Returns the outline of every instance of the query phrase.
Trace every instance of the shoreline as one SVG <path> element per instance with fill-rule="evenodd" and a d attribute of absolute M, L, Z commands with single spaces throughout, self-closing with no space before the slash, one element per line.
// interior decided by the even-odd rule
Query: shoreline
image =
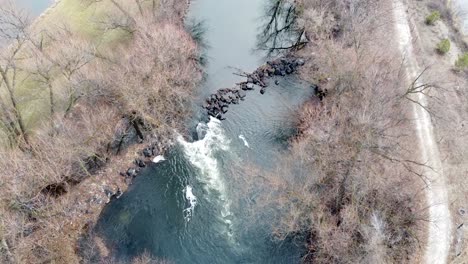
<path fill-rule="evenodd" d="M 84 256 L 80 248 L 82 239 L 93 229 L 106 205 L 114 199 L 118 199 L 128 189 L 135 177 L 138 177 L 138 172 L 152 162 L 152 158 L 159 155 L 163 155 L 173 142 L 170 137 L 158 136 L 154 128 L 143 132 L 143 137 L 137 136 L 138 132 L 130 135 L 130 142 L 120 151 L 115 152 L 113 149 L 104 151 L 103 164 L 95 166 L 89 174 L 78 182 L 69 183 L 66 178 L 49 185 L 56 186 L 66 191 L 60 194 L 56 187 L 54 191 L 47 191 L 47 186 L 37 191 L 43 194 L 50 207 L 40 221 L 48 224 L 43 226 L 35 222 L 25 221 L 34 228 L 25 238 L 8 246 L 7 242 L 8 238 L 1 240 L 0 250 L 6 249 L 7 262 L 15 263 L 24 261 L 23 257 L 32 262 L 38 258 L 35 254 L 18 247 L 15 243 L 27 244 L 32 241 L 34 245 L 41 240 L 36 247 L 40 246 L 48 249 L 48 257 L 57 260 L 75 263 L 82 261 Z M 35 33 L 48 24 L 40 24 L 46 20 L 55 19 L 55 13 L 60 6 L 61 0 L 57 0 L 32 21 L 28 30 Z M 182 31 L 187 31 L 182 27 L 190 7 L 190 0 L 178 9 L 177 18 L 173 21 L 175 26 Z M 108 120 L 114 127 L 118 129 L 120 119 Z M 97 241 L 97 246 L 105 252 L 105 245 Z M 133 121 L 129 121 L 126 126 L 132 129 Z M 104 150 L 107 145 L 113 142 L 103 143 Z M 200 68 L 194 69 L 199 74 Z M 42 241 L 48 236 L 47 242 Z M 150 149 L 151 155 L 146 151 Z M 50 232 L 52 227 L 55 232 Z"/>
<path fill-rule="evenodd" d="M 56 8 L 58 4 L 60 4 L 62 0 L 55 0 L 54 3 L 53 3 L 47 8 L 38 16 L 36 17 L 30 26 L 31 30 L 33 28 L 43 20 L 44 20 L 47 15 L 50 15 L 50 11 L 51 12 Z"/>

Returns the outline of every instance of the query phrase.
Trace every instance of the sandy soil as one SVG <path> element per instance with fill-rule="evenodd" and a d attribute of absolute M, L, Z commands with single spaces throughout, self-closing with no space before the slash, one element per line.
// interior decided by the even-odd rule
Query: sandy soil
<path fill-rule="evenodd" d="M 424 169 L 424 173 L 427 178 L 426 196 L 429 207 L 429 225 L 427 246 L 425 260 L 426 263 L 445 263 L 447 258 L 447 253 L 450 246 L 450 236 L 451 222 L 444 174 L 438 146 L 435 140 L 431 118 L 430 114 L 422 107 L 428 105 L 426 97 L 423 93 L 413 95 L 413 99 L 423 105 L 412 104 L 414 122 L 416 130 L 416 134 L 419 140 L 420 154 L 419 161 L 430 167 Z M 416 79 L 422 70 L 419 66 L 414 54 L 413 41 L 413 37 L 410 26 L 411 22 L 409 17 L 406 12 L 406 6 L 400 1 L 395 1 L 393 9 L 396 23 L 396 29 L 398 40 L 400 50 L 406 59 L 406 69 L 409 82 Z M 422 85 L 424 80 L 420 79 L 415 85 Z"/>
<path fill-rule="evenodd" d="M 465 74 L 453 72 L 453 65 L 464 45 L 454 31 L 452 27 L 441 21 L 434 26 L 429 26 L 424 23 L 425 16 L 431 13 L 427 6 L 429 1 L 396 1 L 394 11 L 401 49 L 407 59 L 407 70 L 410 78 L 414 78 L 428 66 L 427 72 L 419 82 L 430 83 L 436 86 L 427 96 L 420 94 L 413 98 L 430 109 L 431 114 L 415 104 L 414 109 L 415 125 L 418 137 L 420 141 L 421 161 L 425 161 L 434 170 L 426 170 L 426 175 L 430 181 L 430 185 L 427 189 L 427 196 L 430 219 L 425 260 L 426 263 L 445 263 L 449 262 L 468 263 L 468 248 L 464 239 L 468 234 L 464 224 L 467 219 L 468 213 L 462 214 L 467 209 L 468 193 L 468 177 L 465 177 L 468 171 L 468 132 L 465 127 L 468 123 L 468 103 L 467 78 Z M 451 51 L 444 56 L 439 55 L 435 50 L 437 43 L 444 38 L 449 38 L 452 43 Z"/>

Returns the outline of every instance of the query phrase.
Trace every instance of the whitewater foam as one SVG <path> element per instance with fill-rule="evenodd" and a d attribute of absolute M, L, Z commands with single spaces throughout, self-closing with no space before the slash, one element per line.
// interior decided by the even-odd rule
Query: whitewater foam
<path fill-rule="evenodd" d="M 244 135 L 240 134 L 242 135 L 239 135 L 239 139 L 241 139 L 246 147 L 249 148 L 250 148 L 249 144 L 246 139 Z"/>
<path fill-rule="evenodd" d="M 208 192 L 215 192 L 219 198 L 222 207 L 221 214 L 222 219 L 228 226 L 228 234 L 231 235 L 232 224 L 230 219 L 232 216 L 230 203 L 227 197 L 227 192 L 225 184 L 220 172 L 218 161 L 215 156 L 215 153 L 220 150 L 225 151 L 229 150 L 229 141 L 224 134 L 221 123 L 218 119 L 210 117 L 210 121 L 206 124 L 199 124 L 197 127 L 197 132 L 201 132 L 204 134 L 202 139 L 194 142 L 188 142 L 184 140 L 182 136 L 178 135 L 178 143 L 183 146 L 185 155 L 193 165 L 197 167 L 201 173 L 199 179 L 203 183 Z"/>
<path fill-rule="evenodd" d="M 183 210 L 184 218 L 186 222 L 189 222 L 191 219 L 194 213 L 194 210 L 197 203 L 197 198 L 193 193 L 193 188 L 189 185 L 187 185 L 184 189 L 183 191 L 185 195 L 185 198 L 188 203 L 188 207 Z"/>
<path fill-rule="evenodd" d="M 151 161 L 154 163 L 158 163 L 164 161 L 165 161 L 165 160 L 164 156 L 160 155 L 158 156 L 157 156 Z"/>

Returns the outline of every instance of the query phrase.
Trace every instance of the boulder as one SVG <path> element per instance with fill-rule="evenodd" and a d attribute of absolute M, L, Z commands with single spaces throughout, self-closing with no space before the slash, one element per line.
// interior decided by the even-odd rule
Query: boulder
<path fill-rule="evenodd" d="M 143 150 L 143 155 L 148 158 L 152 156 L 153 156 L 153 152 L 152 148 L 148 148 L 150 147 L 146 148 Z"/>
<path fill-rule="evenodd" d="M 221 99 L 222 102 L 228 103 L 228 104 L 232 102 L 232 100 L 229 95 L 225 94 L 224 94 Z"/>
<path fill-rule="evenodd" d="M 260 89 L 260 93 L 263 95 L 266 91 L 266 88 L 264 87 Z"/>
<path fill-rule="evenodd" d="M 141 168 L 146 167 L 146 163 L 142 160 L 140 159 L 136 159 L 135 162 L 136 165 Z"/>
<path fill-rule="evenodd" d="M 249 83 L 247 84 L 246 85 L 246 89 L 249 90 L 254 90 L 254 84 L 253 83 Z"/>
<path fill-rule="evenodd" d="M 231 100 L 231 101 L 237 99 L 238 98 L 237 94 L 231 93 L 228 94 L 228 95 Z"/>
<path fill-rule="evenodd" d="M 109 198 L 114 195 L 114 192 L 106 187 L 104 187 L 104 191 L 105 195 Z"/>
<path fill-rule="evenodd" d="M 209 112 L 208 110 L 208 115 L 213 116 L 211 117 L 216 117 L 218 113 L 214 110 L 210 110 Z"/>
<path fill-rule="evenodd" d="M 275 71 L 275 68 L 274 68 L 270 66 L 267 68 L 268 75 L 269 74 L 270 75 L 274 75 Z"/>
<path fill-rule="evenodd" d="M 137 175 L 137 170 L 134 168 L 129 168 L 126 173 L 127 176 L 130 177 L 136 177 Z"/>
<path fill-rule="evenodd" d="M 239 89 L 238 94 L 240 98 L 245 98 L 246 96 L 246 92 L 242 90 L 240 90 Z"/>

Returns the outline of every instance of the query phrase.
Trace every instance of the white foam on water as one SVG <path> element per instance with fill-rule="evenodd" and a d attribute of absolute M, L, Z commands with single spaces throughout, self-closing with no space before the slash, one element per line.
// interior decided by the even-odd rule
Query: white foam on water
<path fill-rule="evenodd" d="M 249 144 L 246 139 L 244 135 L 240 134 L 242 135 L 239 135 L 239 139 L 241 139 L 246 147 L 249 148 L 250 148 Z"/>
<path fill-rule="evenodd" d="M 199 180 L 205 184 L 205 188 L 210 192 L 216 192 L 222 205 L 221 216 L 222 219 L 229 227 L 227 232 L 231 237 L 232 223 L 230 219 L 232 216 L 230 202 L 227 197 L 227 192 L 225 183 L 221 175 L 218 161 L 215 156 L 216 151 L 222 150 L 226 152 L 229 148 L 229 140 L 227 139 L 221 126 L 221 122 L 217 118 L 210 117 L 210 121 L 206 125 L 206 130 L 203 124 L 198 125 L 196 130 L 204 130 L 205 134 L 203 138 L 194 142 L 188 142 L 184 140 L 182 136 L 178 136 L 178 143 L 183 146 L 185 155 L 193 165 L 199 169 L 201 173 Z"/>
<path fill-rule="evenodd" d="M 191 219 L 194 213 L 194 210 L 197 203 L 197 198 L 193 193 L 193 188 L 189 185 L 187 185 L 184 189 L 183 191 L 185 196 L 185 198 L 189 205 L 188 206 L 188 207 L 183 210 L 184 218 L 186 222 L 189 222 Z"/>
<path fill-rule="evenodd" d="M 165 160 L 164 156 L 160 155 L 158 156 L 157 156 L 151 161 L 154 163 L 158 163 L 164 161 L 165 161 Z"/>
<path fill-rule="evenodd" d="M 206 135 L 208 129 L 208 125 L 204 123 L 199 123 L 196 128 L 198 139 L 199 140 L 203 139 Z"/>

